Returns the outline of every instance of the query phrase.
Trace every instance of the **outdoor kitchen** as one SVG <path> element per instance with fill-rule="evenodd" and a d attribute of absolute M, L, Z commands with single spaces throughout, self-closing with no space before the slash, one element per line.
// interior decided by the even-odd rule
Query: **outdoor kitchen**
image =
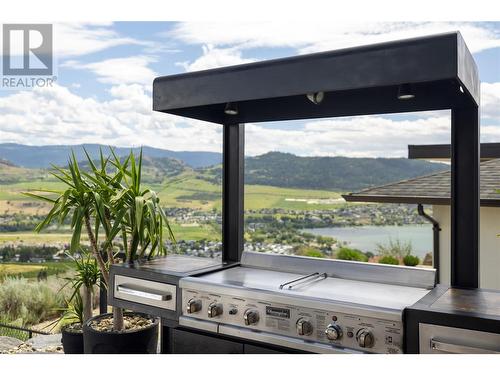
<path fill-rule="evenodd" d="M 477 67 L 459 32 L 216 69 L 157 78 L 153 85 L 153 110 L 218 123 L 223 127 L 223 172 L 222 259 L 198 259 L 176 255 L 144 262 L 112 266 L 108 301 L 111 305 L 161 317 L 161 353 L 241 353 L 500 353 L 500 293 L 479 289 L 478 229 L 479 225 L 479 83 Z M 452 109 L 451 158 L 451 286 L 436 284 L 439 276 L 434 268 L 416 268 L 243 251 L 243 170 L 245 122 L 257 122 L 381 113 L 405 112 L 441 109 Z M 95 352 L 111 350 L 105 346 L 95 346 Z"/>

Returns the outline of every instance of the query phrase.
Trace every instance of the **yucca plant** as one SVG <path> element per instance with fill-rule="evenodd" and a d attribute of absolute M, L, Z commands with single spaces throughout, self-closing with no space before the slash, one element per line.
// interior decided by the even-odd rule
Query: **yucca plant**
<path fill-rule="evenodd" d="M 142 148 L 137 160 L 132 151 L 122 161 L 110 146 L 110 156 L 105 158 L 101 149 L 100 154 L 100 162 L 96 165 L 84 148 L 90 171 L 82 170 L 73 152 L 66 168 L 54 167 L 53 176 L 65 184 L 67 189 L 61 191 L 45 190 L 24 193 L 28 196 L 51 203 L 52 207 L 45 219 L 36 228 L 37 233 L 55 221 L 63 222 L 70 214 L 73 233 L 71 241 L 71 251 L 80 250 L 82 230 L 86 233 L 90 244 L 91 252 L 103 277 L 104 282 L 109 286 L 109 265 L 117 262 L 114 241 L 121 239 L 127 263 L 138 259 L 166 254 L 163 234 L 165 229 L 168 239 L 175 243 L 174 236 L 156 193 L 150 189 L 141 186 L 142 161 Z M 121 309 L 113 308 L 114 330 L 123 330 L 123 313 Z"/>
<path fill-rule="evenodd" d="M 68 282 L 65 286 L 71 283 L 72 291 L 73 291 L 69 298 L 69 302 L 79 298 L 83 307 L 82 312 L 82 321 L 84 322 L 92 317 L 93 303 L 93 295 L 94 287 L 100 287 L 101 273 L 95 259 L 87 252 L 83 251 L 81 258 L 79 259 L 69 254 L 68 255 L 74 262 L 76 273 L 73 277 L 67 278 Z M 82 298 L 82 293 L 83 295 L 83 301 Z"/>

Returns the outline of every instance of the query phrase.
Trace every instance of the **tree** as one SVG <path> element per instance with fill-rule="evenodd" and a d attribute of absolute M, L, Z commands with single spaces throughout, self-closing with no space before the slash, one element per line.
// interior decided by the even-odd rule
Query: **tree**
<path fill-rule="evenodd" d="M 166 228 L 167 238 L 174 242 L 174 236 L 156 193 L 150 189 L 141 187 L 142 159 L 142 148 L 138 160 L 131 151 L 129 155 L 121 161 L 110 146 L 111 156 L 105 157 L 100 149 L 100 166 L 96 165 L 84 148 L 90 171 L 82 171 L 73 152 L 66 168 L 54 167 L 52 175 L 65 184 L 66 189 L 61 191 L 47 190 L 39 190 L 40 195 L 29 192 L 23 194 L 51 203 L 52 208 L 43 221 L 37 225 L 36 231 L 39 232 L 55 221 L 63 223 L 66 217 L 71 216 L 71 227 L 73 231 L 70 248 L 73 253 L 81 248 L 81 235 L 83 231 L 87 234 L 91 252 L 103 277 L 105 284 L 109 286 L 109 266 L 117 262 L 113 245 L 114 239 L 121 239 L 127 263 L 145 257 L 150 258 L 159 254 L 166 254 L 163 232 Z M 113 311 L 114 330 L 123 330 L 123 310 L 115 307 Z"/>

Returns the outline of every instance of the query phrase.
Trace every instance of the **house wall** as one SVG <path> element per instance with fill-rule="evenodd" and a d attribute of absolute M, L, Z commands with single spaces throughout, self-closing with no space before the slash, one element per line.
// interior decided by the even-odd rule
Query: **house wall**
<path fill-rule="evenodd" d="M 500 233 L 500 208 L 488 207 L 481 207 L 480 212 L 480 287 L 485 288 L 500 289 L 500 238 L 496 235 Z M 450 206 L 433 206 L 433 216 L 439 223 L 441 228 L 440 239 L 440 282 L 444 284 L 450 284 L 451 252 L 451 217 Z"/>

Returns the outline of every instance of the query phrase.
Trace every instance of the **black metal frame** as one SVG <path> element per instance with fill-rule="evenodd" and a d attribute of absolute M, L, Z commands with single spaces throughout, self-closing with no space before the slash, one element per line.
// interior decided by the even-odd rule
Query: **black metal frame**
<path fill-rule="evenodd" d="M 433 144 L 431 145 L 408 145 L 408 159 L 444 160 L 445 161 L 451 159 L 451 144 Z M 485 161 L 500 158 L 500 143 L 480 143 L 480 155 L 481 161 Z"/>
<path fill-rule="evenodd" d="M 243 246 L 243 171 L 244 163 L 242 123 L 420 111 L 452 109 L 452 184 L 451 189 L 452 231 L 452 285 L 459 287 L 478 287 L 479 221 L 479 81 L 477 67 L 460 34 L 456 32 L 432 36 L 242 65 L 156 78 L 153 84 L 153 110 L 218 123 L 224 125 L 223 190 L 223 259 L 228 260 L 239 260 Z M 410 100 L 399 100 L 397 91 L 401 85 L 410 85 L 415 97 Z M 318 106 L 306 98 L 307 93 L 325 92 L 324 100 Z M 227 103 L 233 103 L 237 109 L 236 113 L 228 114 L 225 110 Z"/>

